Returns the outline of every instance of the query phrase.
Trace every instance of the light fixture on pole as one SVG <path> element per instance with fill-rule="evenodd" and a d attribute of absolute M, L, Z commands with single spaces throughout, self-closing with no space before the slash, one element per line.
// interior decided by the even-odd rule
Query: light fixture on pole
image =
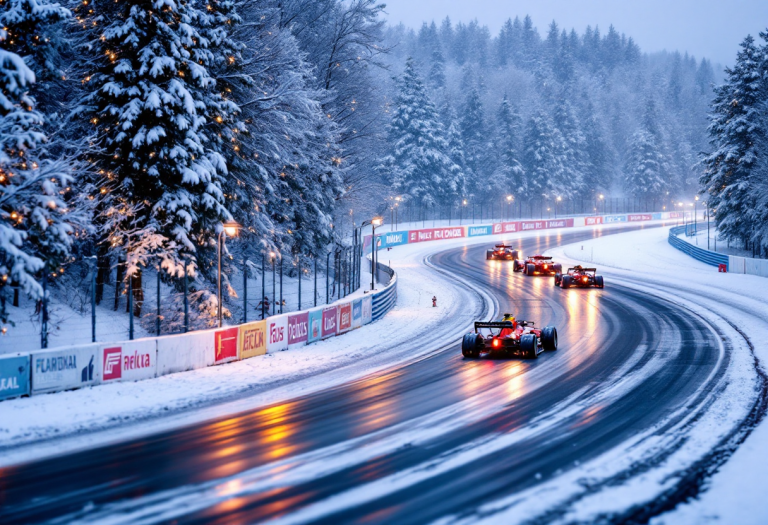
<path fill-rule="evenodd" d="M 555 204 L 555 219 L 557 219 L 558 204 L 562 201 L 562 197 L 561 196 L 557 196 Z"/>
<path fill-rule="evenodd" d="M 506 199 L 507 201 L 507 220 L 510 220 L 510 205 L 513 199 L 512 195 L 507 195 Z"/>
<path fill-rule="evenodd" d="M 603 194 L 601 194 L 600 193 L 599 198 L 603 203 L 603 214 L 604 216 L 606 211 L 605 208 L 605 199 Z"/>
<path fill-rule="evenodd" d="M 222 295 L 221 288 L 222 266 L 223 237 L 225 234 L 230 237 L 236 237 L 239 231 L 242 227 L 237 222 L 231 221 L 224 224 L 222 230 L 218 236 L 218 268 L 217 291 L 218 313 L 218 325 L 220 329 L 222 326 Z"/>
<path fill-rule="evenodd" d="M 699 196 L 697 195 L 694 200 L 694 234 L 697 235 L 697 204 L 699 200 Z"/>

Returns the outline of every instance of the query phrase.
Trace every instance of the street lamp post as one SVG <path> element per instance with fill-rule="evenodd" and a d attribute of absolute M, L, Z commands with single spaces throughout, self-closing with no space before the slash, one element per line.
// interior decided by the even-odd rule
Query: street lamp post
<path fill-rule="evenodd" d="M 380 217 L 376 217 L 372 219 L 364 222 L 361 224 L 361 229 L 366 226 L 371 225 L 372 227 L 371 261 L 371 291 L 375 290 L 375 283 L 376 253 L 376 240 L 375 231 L 376 227 L 381 225 L 383 221 Z"/>
<path fill-rule="evenodd" d="M 603 204 L 603 215 L 607 214 L 606 213 L 606 202 L 603 194 L 600 194 L 599 197 Z"/>
<path fill-rule="evenodd" d="M 506 199 L 507 201 L 507 219 L 509 222 L 510 218 L 510 206 L 513 199 L 512 195 L 507 195 Z"/>
<path fill-rule="evenodd" d="M 697 237 L 697 204 L 699 200 L 699 196 L 695 196 L 694 203 L 694 233 Z"/>
<path fill-rule="evenodd" d="M 226 235 L 231 237 L 235 237 L 241 227 L 237 222 L 228 222 L 223 225 L 223 229 L 218 236 L 218 271 L 217 288 L 218 310 L 218 324 L 220 329 L 222 326 L 222 293 L 221 289 L 222 267 L 223 235 Z"/>
<path fill-rule="evenodd" d="M 559 195 L 556 199 L 555 206 L 555 219 L 557 219 L 558 204 L 562 201 L 562 197 L 560 196 Z"/>

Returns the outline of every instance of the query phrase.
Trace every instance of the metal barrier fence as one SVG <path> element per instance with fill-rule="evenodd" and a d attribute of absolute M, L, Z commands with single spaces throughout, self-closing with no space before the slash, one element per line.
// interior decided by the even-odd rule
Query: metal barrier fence
<path fill-rule="evenodd" d="M 375 321 L 379 320 L 395 306 L 397 298 L 397 275 L 392 269 L 385 265 L 377 262 L 377 271 L 389 275 L 389 282 L 386 288 L 373 296 L 372 311 L 372 320 Z"/>
<path fill-rule="evenodd" d="M 730 265 L 729 256 L 706 250 L 693 245 L 678 237 L 679 235 L 687 233 L 686 226 L 678 226 L 670 229 L 668 239 L 669 244 L 697 260 L 712 266 L 718 266 L 724 263 L 730 272 Z"/>

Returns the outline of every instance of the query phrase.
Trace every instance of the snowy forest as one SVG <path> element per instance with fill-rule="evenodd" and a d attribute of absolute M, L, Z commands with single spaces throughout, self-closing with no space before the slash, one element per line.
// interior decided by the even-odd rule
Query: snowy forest
<path fill-rule="evenodd" d="M 601 203 L 630 202 L 634 210 L 670 209 L 679 198 L 688 201 L 699 191 L 702 172 L 720 221 L 728 225 L 727 207 L 716 203 L 716 198 L 736 202 L 714 188 L 733 173 L 720 156 L 701 157 L 719 124 L 706 120 L 720 74 L 707 59 L 674 52 L 645 54 L 629 35 L 589 26 L 581 32 L 552 23 L 542 35 L 527 16 L 510 18 L 496 36 L 479 23 L 430 22 L 419 28 L 385 25 L 385 6 L 373 0 L 148 0 L 102 1 L 0 0 L 0 323 L 10 322 L 7 304 L 22 293 L 37 301 L 46 286 L 89 286 L 89 280 L 67 281 L 62 274 L 97 268 L 96 302 L 104 300 L 105 283 L 131 284 L 140 305 L 143 272 L 150 268 L 178 288 L 184 280 L 195 292 L 195 312 L 213 318 L 216 307 L 217 240 L 227 222 L 241 226 L 241 242 L 226 244 L 227 253 L 260 260 L 268 253 L 279 253 L 282 259 L 325 261 L 329 249 L 353 242 L 355 228 L 378 213 L 388 217 L 396 198 L 414 219 L 467 205 L 486 207 L 512 201 L 515 215 L 535 216 L 557 199 L 564 213 L 594 213 Z M 733 206 L 755 208 L 754 218 L 732 219 L 734 235 L 761 235 L 765 246 L 765 197 L 760 213 L 754 205 L 759 197 L 751 193 Z M 725 111 L 741 70 L 737 65 L 718 92 L 714 111 Z M 766 51 L 752 46 L 753 65 L 764 73 Z"/>

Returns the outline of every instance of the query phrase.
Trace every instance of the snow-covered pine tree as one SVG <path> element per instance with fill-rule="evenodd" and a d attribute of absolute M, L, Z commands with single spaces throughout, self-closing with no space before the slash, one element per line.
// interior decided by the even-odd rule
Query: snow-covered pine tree
<path fill-rule="evenodd" d="M 570 102 L 570 94 L 564 93 L 557 102 L 554 109 L 554 124 L 562 137 L 564 149 L 561 153 L 563 158 L 564 174 L 562 185 L 565 194 L 574 194 L 595 189 L 586 187 L 588 160 L 586 156 L 587 146 L 586 138 L 582 131 L 582 126 Z"/>
<path fill-rule="evenodd" d="M 462 169 L 452 161 L 448 154 L 449 147 L 435 109 L 426 92 L 421 80 L 416 72 L 413 59 L 408 58 L 403 76 L 398 82 L 398 92 L 395 102 L 395 107 L 389 133 L 389 140 L 393 147 L 393 153 L 384 159 L 380 170 L 391 179 L 392 188 L 417 205 L 429 208 L 439 205 L 453 203 L 461 191 Z"/>
<path fill-rule="evenodd" d="M 496 173 L 494 177 L 497 181 L 497 190 L 503 194 L 511 193 L 516 196 L 521 196 L 524 188 L 523 181 L 524 171 L 519 160 L 521 156 L 519 152 L 522 130 L 522 120 L 518 112 L 517 107 L 511 104 L 506 94 L 505 94 L 500 105 L 497 118 L 497 129 L 496 142 L 494 150 L 498 157 L 496 161 Z"/>
<path fill-rule="evenodd" d="M 760 153 L 757 149 L 766 130 L 760 111 L 765 95 L 765 81 L 760 74 L 762 54 L 755 44 L 753 37 L 749 36 L 742 41 L 734 67 L 726 69 L 726 82 L 715 89 L 715 98 L 712 104 L 709 129 L 710 143 L 713 150 L 701 160 L 705 168 L 700 180 L 708 195 L 709 207 L 714 211 L 719 233 L 727 238 L 747 241 L 754 235 L 754 226 L 750 212 L 755 206 L 755 196 L 751 178 Z"/>
<path fill-rule="evenodd" d="M 562 154 L 563 148 L 562 137 L 549 116 L 543 109 L 538 109 L 531 117 L 527 124 L 524 139 L 523 167 L 525 171 L 524 182 L 524 193 L 537 200 L 543 193 L 552 196 L 561 194 L 562 190 L 560 185 L 563 179 L 564 170 Z"/>
<path fill-rule="evenodd" d="M 485 117 L 479 93 L 477 87 L 471 81 L 459 121 L 467 168 L 472 175 L 472 179 L 475 187 L 471 189 L 480 194 L 487 193 L 493 184 L 492 178 L 493 174 L 490 158 L 491 151 L 490 146 L 491 142 L 486 129 Z M 467 68 L 467 72 L 472 70 Z"/>
<path fill-rule="evenodd" d="M 23 57 L 27 57 L 33 66 L 47 67 L 46 57 L 50 55 L 45 42 L 35 38 L 46 31 L 48 26 L 66 17 L 68 13 L 57 4 L 41 1 L 6 0 L 0 7 L 0 160 L 0 300 L 0 323 L 8 320 L 4 299 L 5 288 L 13 283 L 34 299 L 39 299 L 44 292 L 36 279 L 39 272 L 58 267 L 69 256 L 71 244 L 71 219 L 62 196 L 71 180 L 70 167 L 65 161 L 49 157 L 46 150 L 46 137 L 43 132 L 44 116 L 35 109 L 35 101 L 30 92 L 37 77 Z"/>
<path fill-rule="evenodd" d="M 634 197 L 651 199 L 660 198 L 667 185 L 665 180 L 664 157 L 659 148 L 655 135 L 646 129 L 641 128 L 631 137 L 630 148 L 624 171 L 626 191 Z"/>
<path fill-rule="evenodd" d="M 157 264 L 170 275 L 182 275 L 185 258 L 190 257 L 192 273 L 200 265 L 211 265 L 200 258 L 201 248 L 211 245 L 222 222 L 230 219 L 220 182 L 227 172 L 226 163 L 205 127 L 207 122 L 223 123 L 230 120 L 226 105 L 209 105 L 215 82 L 208 69 L 216 66 L 215 42 L 210 41 L 211 29 L 204 15 L 190 1 L 130 0 L 103 5 L 98 14 L 102 22 L 101 35 L 92 43 L 94 71 L 87 79 L 93 90 L 83 102 L 88 108 L 87 117 L 98 132 L 101 153 L 94 160 L 108 181 L 100 190 L 104 195 L 104 205 L 99 221 L 112 249 L 125 253 L 129 275 L 150 264 Z"/>

